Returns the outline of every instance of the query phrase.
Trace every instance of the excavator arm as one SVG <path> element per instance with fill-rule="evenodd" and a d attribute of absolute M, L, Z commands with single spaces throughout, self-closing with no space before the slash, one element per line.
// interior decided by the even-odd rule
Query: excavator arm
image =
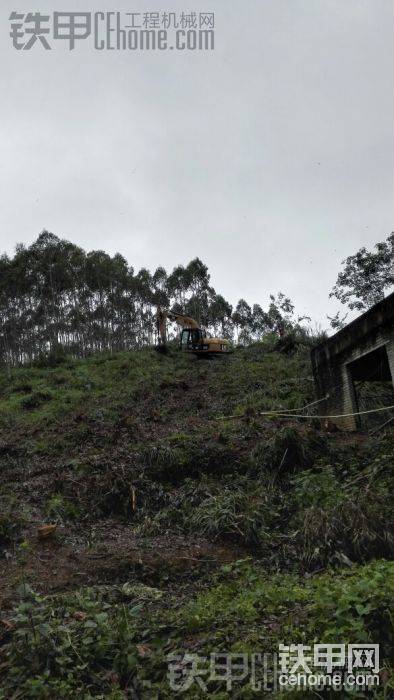
<path fill-rule="evenodd" d="M 200 327 L 196 320 L 189 316 L 164 309 L 158 307 L 156 317 L 156 326 L 157 328 L 159 345 L 166 345 L 167 335 L 167 320 L 174 321 L 183 328 L 187 328 L 196 329 Z"/>

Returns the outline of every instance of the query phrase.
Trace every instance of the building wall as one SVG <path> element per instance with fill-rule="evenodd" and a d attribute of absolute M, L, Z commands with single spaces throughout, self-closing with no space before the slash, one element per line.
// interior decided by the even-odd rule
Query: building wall
<path fill-rule="evenodd" d="M 392 382 L 394 375 L 394 364 L 390 364 L 394 361 L 394 341 L 392 337 L 390 338 L 389 334 L 379 333 L 371 343 L 367 341 L 350 350 L 346 358 L 342 363 L 341 368 L 343 381 L 342 404 L 342 411 L 337 411 L 341 413 L 354 413 L 358 411 L 358 407 L 353 384 L 349 367 L 350 363 L 377 349 L 383 345 L 386 349 L 391 372 Z M 337 419 L 336 424 L 344 429 L 351 430 L 356 430 L 359 426 L 360 421 L 357 416 L 350 416 L 345 418 Z"/>
<path fill-rule="evenodd" d="M 311 357 L 317 396 L 321 398 L 328 396 L 320 405 L 320 413 L 330 416 L 354 413 L 358 410 L 356 398 L 348 364 L 383 345 L 386 349 L 391 373 L 391 378 L 394 383 L 394 294 L 392 294 L 325 342 L 313 349 Z M 356 415 L 330 419 L 340 428 L 347 430 L 356 430 L 359 426 L 359 420 Z"/>

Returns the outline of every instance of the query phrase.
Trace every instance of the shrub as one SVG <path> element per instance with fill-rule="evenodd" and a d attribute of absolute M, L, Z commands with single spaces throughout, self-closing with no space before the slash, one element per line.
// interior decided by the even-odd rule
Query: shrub
<path fill-rule="evenodd" d="M 336 570 L 307 579 L 294 575 L 268 573 L 245 560 L 223 568 L 223 573 L 216 585 L 201 593 L 183 608 L 182 619 L 186 629 L 212 630 L 225 628 L 221 635 L 241 638 L 251 630 L 253 623 L 258 624 L 259 642 L 266 650 L 272 652 L 280 641 L 289 637 L 295 642 L 311 643 L 316 639 L 320 642 L 379 643 L 381 647 L 381 661 L 390 657 L 392 641 L 392 602 L 394 598 L 394 566 L 392 562 L 376 561 L 364 566 L 355 566 L 341 574 Z M 261 628 L 261 619 L 272 619 L 273 615 L 276 624 Z M 210 644 L 214 643 L 210 635 Z"/>
<path fill-rule="evenodd" d="M 21 381 L 23 382 L 18 383 L 12 388 L 12 392 L 15 393 L 30 393 L 33 391 L 33 387 L 31 383 L 25 381 Z"/>
<path fill-rule="evenodd" d="M 56 344 L 47 352 L 42 353 L 34 360 L 33 365 L 38 368 L 45 368 L 56 367 L 69 361 L 69 357 L 67 353 L 65 348 L 60 344 Z"/>
<path fill-rule="evenodd" d="M 26 523 L 24 515 L 17 510 L 17 502 L 15 497 L 2 496 L 0 500 L 0 548 L 5 547 L 10 543 L 14 542 L 18 537 L 21 529 Z"/>
<path fill-rule="evenodd" d="M 239 466 L 240 461 L 236 451 L 226 444 L 205 440 L 198 439 L 180 441 L 176 445 L 163 443 L 148 447 L 141 453 L 140 460 L 150 479 L 177 484 L 191 477 L 198 477 L 204 474 L 209 475 L 218 475 L 236 471 Z"/>
<path fill-rule="evenodd" d="M 251 453 L 251 464 L 255 467 L 272 471 L 276 471 L 280 470 L 281 474 L 296 472 L 311 467 L 317 459 L 321 457 L 327 449 L 325 438 L 318 435 L 313 431 L 306 432 L 302 430 L 291 427 L 282 427 L 275 431 L 275 433 L 265 441 L 258 444 Z"/>
<path fill-rule="evenodd" d="M 271 544 L 275 536 L 274 527 L 278 514 L 272 492 L 261 484 L 246 484 L 226 487 L 219 486 L 217 492 L 209 495 L 192 511 L 189 522 L 189 530 L 200 532 L 207 537 L 220 538 L 230 537 L 245 544 L 259 546 Z"/>
<path fill-rule="evenodd" d="M 36 391 L 24 398 L 21 402 L 21 407 L 25 410 L 33 410 L 37 408 L 46 402 L 50 401 L 53 397 L 51 393 L 47 391 Z"/>
<path fill-rule="evenodd" d="M 88 590 L 84 595 L 70 597 L 57 605 L 34 594 L 27 586 L 23 586 L 24 601 L 15 610 L 12 620 L 14 628 L 11 641 L 7 646 L 7 661 L 1 667 L 2 687 L 8 693 L 2 697 L 56 698 L 63 699 L 80 697 L 92 699 L 106 697 L 118 700 L 124 699 L 124 693 L 120 691 L 120 684 L 125 685 L 137 663 L 137 654 L 133 621 L 140 610 L 140 606 L 115 608 L 111 617 L 107 611 L 110 606 L 91 597 Z"/>
<path fill-rule="evenodd" d="M 324 466 L 317 473 L 305 472 L 292 480 L 294 504 L 297 509 L 290 524 L 298 532 L 297 539 L 299 543 L 301 558 L 309 565 L 326 563 L 333 560 L 346 561 L 346 557 L 356 560 L 365 560 L 374 556 L 390 556 L 394 546 L 392 505 L 389 486 L 384 480 L 371 482 L 368 478 L 368 474 L 359 474 L 358 479 L 339 480 L 332 466 Z"/>
<path fill-rule="evenodd" d="M 73 502 L 68 499 L 66 499 L 60 494 L 54 494 L 48 499 L 46 506 L 46 513 L 48 517 L 59 522 L 63 522 L 68 519 L 75 520 L 79 515 L 79 509 Z"/>

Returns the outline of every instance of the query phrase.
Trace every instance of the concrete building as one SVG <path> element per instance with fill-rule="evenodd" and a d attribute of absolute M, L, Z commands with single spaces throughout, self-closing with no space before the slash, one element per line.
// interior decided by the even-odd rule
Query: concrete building
<path fill-rule="evenodd" d="M 312 350 L 311 359 L 318 398 L 328 397 L 320 405 L 319 413 L 326 415 L 347 414 L 379 406 L 378 389 L 384 387 L 385 402 L 380 402 L 383 406 L 394 404 L 394 292 L 344 328 Z M 361 415 L 330 419 L 340 428 L 347 430 L 357 430 L 366 426 Z M 361 402 L 361 386 L 372 386 L 369 403 Z M 384 411 L 377 415 L 381 423 L 389 419 L 394 412 Z"/>

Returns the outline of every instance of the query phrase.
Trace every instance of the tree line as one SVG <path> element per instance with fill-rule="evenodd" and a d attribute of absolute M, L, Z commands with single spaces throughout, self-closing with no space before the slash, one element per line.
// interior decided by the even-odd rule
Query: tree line
<path fill-rule="evenodd" d="M 47 231 L 43 231 L 31 246 L 17 245 L 14 256 L 3 255 L 0 259 L 0 360 L 2 364 L 13 365 L 32 362 L 41 356 L 60 348 L 72 356 L 81 357 L 99 351 L 114 351 L 138 348 L 155 343 L 155 313 L 158 305 L 191 315 L 211 334 L 216 334 L 243 344 L 259 339 L 267 332 L 281 331 L 301 320 L 295 318 L 293 303 L 282 293 L 272 296 L 266 311 L 258 304 L 250 305 L 242 298 L 234 307 L 211 286 L 208 268 L 198 257 L 185 266 L 177 266 L 169 273 L 161 266 L 152 273 L 144 268 L 136 272 L 120 254 L 110 255 L 100 250 L 87 252 L 80 247 Z"/>
<path fill-rule="evenodd" d="M 32 362 L 42 356 L 60 349 L 78 358 L 100 351 L 114 351 L 138 348 L 155 343 L 155 313 L 158 305 L 194 317 L 207 332 L 244 344 L 259 340 L 268 333 L 284 334 L 290 330 L 306 335 L 302 321 L 311 319 L 296 316 L 293 302 L 281 292 L 271 295 L 266 310 L 256 303 L 251 306 L 242 298 L 234 307 L 212 287 L 207 266 L 197 257 L 185 266 L 178 265 L 169 273 L 161 266 L 152 273 L 144 268 L 136 272 L 121 254 L 110 255 L 100 250 L 87 252 L 78 246 L 44 230 L 31 246 L 17 245 L 14 257 L 0 256 L 0 364 L 9 366 Z M 392 291 L 394 282 L 394 233 L 384 241 L 376 244 L 371 252 L 362 247 L 358 252 L 342 261 L 342 268 L 330 295 L 351 309 L 363 311 L 384 297 L 385 291 Z M 329 321 L 336 331 L 346 323 L 346 316 L 340 318 L 339 312 Z"/>

